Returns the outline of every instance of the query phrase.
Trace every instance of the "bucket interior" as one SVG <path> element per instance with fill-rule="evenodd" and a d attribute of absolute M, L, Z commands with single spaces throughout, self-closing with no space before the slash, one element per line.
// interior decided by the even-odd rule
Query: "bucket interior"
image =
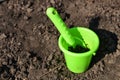
<path fill-rule="evenodd" d="M 92 30 L 85 28 L 78 27 L 76 28 L 72 28 L 69 30 L 72 36 L 74 36 L 75 40 L 76 38 L 77 45 L 79 45 L 83 46 L 83 44 L 81 40 L 82 39 L 83 39 L 87 46 L 90 50 L 91 51 L 93 52 L 97 50 L 99 45 L 99 39 L 95 32 L 92 31 Z M 67 43 L 66 42 L 61 35 L 61 38 L 60 43 L 63 48 L 67 50 L 69 49 L 67 48 L 71 46 Z"/>

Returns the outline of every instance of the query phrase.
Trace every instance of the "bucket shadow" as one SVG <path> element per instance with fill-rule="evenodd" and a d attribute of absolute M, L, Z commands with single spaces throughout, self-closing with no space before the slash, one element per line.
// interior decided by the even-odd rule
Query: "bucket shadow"
<path fill-rule="evenodd" d="M 100 45 L 98 51 L 97 51 L 95 56 L 93 56 L 92 61 L 89 68 L 90 68 L 99 61 L 103 58 L 104 58 L 106 54 L 110 54 L 116 51 L 118 42 L 118 39 L 116 34 L 106 30 L 102 29 L 98 29 L 99 21 L 100 21 L 100 17 L 96 17 L 92 19 L 91 20 L 89 23 L 89 28 L 93 30 L 98 36 L 100 40 Z"/>

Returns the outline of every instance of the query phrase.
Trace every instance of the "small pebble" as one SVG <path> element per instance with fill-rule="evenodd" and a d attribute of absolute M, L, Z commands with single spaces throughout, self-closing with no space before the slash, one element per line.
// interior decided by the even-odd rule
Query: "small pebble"
<path fill-rule="evenodd" d="M 12 74 L 13 76 L 16 71 L 16 69 L 12 66 L 10 69 L 11 74 Z"/>
<path fill-rule="evenodd" d="M 38 12 L 43 11 L 43 9 L 41 7 L 37 9 Z"/>
<path fill-rule="evenodd" d="M 36 62 L 37 61 L 37 57 L 33 57 L 33 62 Z"/>
<path fill-rule="evenodd" d="M 29 13 L 31 13 L 33 10 L 34 9 L 28 8 L 27 11 Z"/>
<path fill-rule="evenodd" d="M 21 44 L 19 41 L 18 45 L 20 46 Z"/>
<path fill-rule="evenodd" d="M 53 52 L 56 52 L 56 49 L 53 49 Z"/>
<path fill-rule="evenodd" d="M 115 60 L 113 59 L 111 59 L 109 60 L 108 61 L 109 64 L 114 64 L 115 62 Z"/>
<path fill-rule="evenodd" d="M 115 55 L 116 53 L 116 57 L 119 56 L 120 56 L 120 51 L 118 50 L 117 49 Z"/>
<path fill-rule="evenodd" d="M 1 40 L 7 37 L 6 36 L 3 32 L 3 34 L 0 34 L 0 40 Z"/>
<path fill-rule="evenodd" d="M 35 38 L 32 36 L 31 36 L 28 38 L 32 41 L 35 41 Z"/>
<path fill-rule="evenodd" d="M 47 60 L 49 61 L 52 60 L 53 56 L 53 54 L 51 54 L 49 55 Z"/>
<path fill-rule="evenodd" d="M 9 63 L 5 61 L 1 63 L 4 65 L 7 65 Z"/>
<path fill-rule="evenodd" d="M 29 69 L 31 70 L 36 68 L 32 65 L 30 65 Z"/>
<path fill-rule="evenodd" d="M 22 79 L 25 80 L 29 80 L 26 78 Z"/>
<path fill-rule="evenodd" d="M 55 4 L 55 0 L 50 0 L 50 3 Z"/>
<path fill-rule="evenodd" d="M 21 61 L 19 61 L 18 64 L 21 65 L 24 63 Z"/>
<path fill-rule="evenodd" d="M 9 10 L 13 9 L 13 6 L 8 6 L 8 9 L 11 9 Z"/>
<path fill-rule="evenodd" d="M 26 71 L 26 69 L 27 68 L 23 67 L 22 66 L 21 71 L 25 72 L 23 71 Z"/>
<path fill-rule="evenodd" d="M 24 16 L 24 20 L 28 20 L 30 18 L 28 16 Z"/>
<path fill-rule="evenodd" d="M 24 7 L 28 8 L 32 6 L 32 2 L 28 1 L 28 4 Z"/>
<path fill-rule="evenodd" d="M 120 44 L 118 44 L 117 46 L 117 50 L 118 48 L 120 51 Z"/>
<path fill-rule="evenodd" d="M 50 39 L 47 35 L 46 40 L 48 41 Z"/>

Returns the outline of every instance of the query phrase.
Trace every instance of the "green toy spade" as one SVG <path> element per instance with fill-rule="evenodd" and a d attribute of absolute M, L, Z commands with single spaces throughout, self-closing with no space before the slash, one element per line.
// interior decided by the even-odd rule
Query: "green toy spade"
<path fill-rule="evenodd" d="M 63 37 L 66 42 L 71 46 L 75 48 L 77 44 L 75 39 L 71 34 L 69 31 L 69 29 L 63 21 L 58 13 L 55 8 L 51 7 L 47 9 L 46 13 L 47 15 L 54 24 L 55 26 Z M 82 38 L 80 39 L 82 44 L 81 46 L 86 47 L 84 40 Z"/>

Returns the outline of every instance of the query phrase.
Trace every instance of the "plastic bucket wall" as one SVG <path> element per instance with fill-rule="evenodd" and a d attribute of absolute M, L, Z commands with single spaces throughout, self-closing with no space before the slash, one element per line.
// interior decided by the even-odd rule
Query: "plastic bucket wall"
<path fill-rule="evenodd" d="M 91 30 L 87 28 L 77 27 L 73 28 L 69 29 L 69 30 L 72 35 L 76 39 L 77 43 L 78 44 L 83 45 L 82 41 L 80 39 L 82 38 L 85 42 L 90 50 L 90 51 L 82 53 L 76 53 L 68 51 L 68 48 L 69 46 L 63 38 L 62 36 L 59 37 L 59 41 L 58 43 L 61 50 L 64 54 L 65 59 L 67 66 L 69 70 L 75 73 L 80 73 L 85 72 L 88 68 L 91 61 L 93 55 L 95 55 L 95 53 L 97 50 L 99 46 L 99 39 L 95 32 L 94 32 Z"/>

